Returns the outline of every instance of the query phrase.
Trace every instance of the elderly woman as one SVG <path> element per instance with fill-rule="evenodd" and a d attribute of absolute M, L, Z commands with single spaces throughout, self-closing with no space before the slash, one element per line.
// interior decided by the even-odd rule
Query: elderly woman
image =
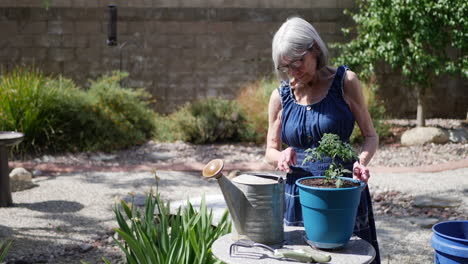
<path fill-rule="evenodd" d="M 366 106 L 360 83 L 355 73 L 351 71 L 344 65 L 334 69 L 328 65 L 328 49 L 313 26 L 305 20 L 295 17 L 287 20 L 279 29 L 274 36 L 272 46 L 272 56 L 277 73 L 281 80 L 281 86 L 271 94 L 269 105 L 269 122 L 266 153 L 266 159 L 272 164 L 276 165 L 278 170 L 287 172 L 286 189 L 286 211 L 284 221 L 286 225 L 303 226 L 301 207 L 299 202 L 298 187 L 294 184 L 297 179 L 307 176 L 322 176 L 332 160 L 326 157 L 323 161 L 309 162 L 302 165 L 306 149 L 316 147 L 325 133 L 335 133 L 344 141 L 348 142 L 356 121 L 364 137 L 364 141 L 358 161 L 346 163 L 342 162 L 343 166 L 353 172 L 353 177 L 367 182 L 370 176 L 369 171 L 366 167 L 377 149 L 378 143 L 378 137 L 373 126 L 371 118 Z M 369 191 L 367 186 L 362 193 L 354 230 L 355 234 L 373 245 L 377 253 L 374 263 L 380 263 L 379 251 Z M 282 143 L 287 144 L 287 148 L 282 151 Z"/>

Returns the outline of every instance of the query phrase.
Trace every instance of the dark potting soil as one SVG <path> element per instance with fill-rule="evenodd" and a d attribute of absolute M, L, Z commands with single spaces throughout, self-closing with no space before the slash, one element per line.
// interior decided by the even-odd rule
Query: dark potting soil
<path fill-rule="evenodd" d="M 325 179 L 320 178 L 318 179 L 305 179 L 300 181 L 301 184 L 308 186 L 320 188 L 336 188 L 335 182 L 333 181 L 329 182 L 325 182 Z M 349 181 L 345 181 L 347 180 L 343 181 L 343 185 L 342 188 L 346 188 L 355 187 L 360 185 L 360 183 Z"/>

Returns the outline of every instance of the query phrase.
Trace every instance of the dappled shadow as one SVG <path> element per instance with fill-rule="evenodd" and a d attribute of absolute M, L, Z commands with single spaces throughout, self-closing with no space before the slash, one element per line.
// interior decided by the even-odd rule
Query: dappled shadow
<path fill-rule="evenodd" d="M 436 218 L 441 220 L 447 220 L 464 219 L 464 214 L 463 209 L 467 206 L 460 197 L 463 197 L 465 190 L 450 189 L 443 193 L 438 193 L 434 192 L 417 195 L 413 195 L 396 191 L 389 191 L 372 194 L 374 213 L 377 215 L 383 215 L 399 217 L 415 217 Z M 427 201 L 428 201 L 423 203 L 420 201 Z"/>
<path fill-rule="evenodd" d="M 13 232 L 11 228 L 3 225 L 0 225 L 0 241 L 1 241 L 6 238 L 11 236 Z"/>
<path fill-rule="evenodd" d="M 85 207 L 80 203 L 72 201 L 58 200 L 51 200 L 47 201 L 32 203 L 15 203 L 13 206 L 26 208 L 32 210 L 41 212 L 54 214 L 55 213 L 68 213 L 75 212 L 79 211 Z"/>
<path fill-rule="evenodd" d="M 120 250 L 115 250 L 109 247 L 97 247 L 87 252 L 81 252 L 78 244 L 69 243 L 63 244 L 50 240 L 41 239 L 37 237 L 16 236 L 11 238 L 12 243 L 5 260 L 8 263 L 76 263 L 80 263 L 81 260 L 91 263 L 103 263 L 102 257 L 109 259 L 113 263 L 121 263 L 122 258 Z M 52 248 L 57 249 L 52 252 L 48 250 Z"/>
<path fill-rule="evenodd" d="M 380 249 L 382 263 L 396 264 L 399 263 L 429 263 L 433 261 L 432 256 L 433 252 L 430 245 L 430 229 L 421 228 L 411 224 L 405 217 L 398 217 L 381 216 L 376 218 L 377 235 Z M 411 260 L 415 262 L 404 262 Z"/>
<path fill-rule="evenodd" d="M 48 225 L 24 225 L 14 228 L 5 227 L 0 225 L 0 238 L 13 241 L 7 260 L 27 260 L 27 263 L 79 263 L 80 259 L 92 260 L 92 263 L 97 263 L 101 256 L 113 256 L 117 254 L 113 252 L 107 253 L 105 248 L 94 248 L 88 252 L 83 252 L 80 247 L 83 243 L 90 243 L 97 237 L 106 237 L 106 233 L 109 228 L 102 223 L 113 219 L 113 215 L 105 219 L 100 219 L 92 217 L 77 215 L 72 212 L 51 212 L 50 210 L 39 215 L 32 216 L 28 221 L 39 223 L 53 219 Z M 71 205 L 77 212 L 82 205 L 77 203 Z M 53 260 L 46 259 L 53 255 Z"/>
<path fill-rule="evenodd" d="M 171 186 L 183 186 L 189 188 L 198 188 L 204 186 L 212 186 L 216 181 L 208 181 L 201 176 L 201 172 L 175 172 L 165 171 L 159 173 L 159 178 L 157 182 L 153 174 L 149 172 L 145 173 L 135 173 L 137 177 L 120 177 L 125 173 L 89 173 L 83 178 L 81 180 L 87 183 L 99 184 L 103 184 L 110 188 L 120 189 L 122 188 L 126 189 L 133 188 L 137 189 L 144 188 L 148 188 L 158 185 L 160 189 Z"/>

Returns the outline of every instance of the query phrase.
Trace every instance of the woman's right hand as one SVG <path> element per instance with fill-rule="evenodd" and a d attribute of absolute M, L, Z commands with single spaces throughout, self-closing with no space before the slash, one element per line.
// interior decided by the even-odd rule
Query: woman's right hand
<path fill-rule="evenodd" d="M 296 165 L 297 163 L 297 157 L 296 153 L 293 148 L 289 147 L 282 151 L 281 152 L 277 162 L 277 170 L 283 171 L 288 173 L 292 172 L 290 165 Z"/>

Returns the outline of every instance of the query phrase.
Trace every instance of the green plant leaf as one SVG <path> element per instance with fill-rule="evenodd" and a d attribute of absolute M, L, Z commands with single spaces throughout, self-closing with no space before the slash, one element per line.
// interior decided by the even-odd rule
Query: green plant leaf
<path fill-rule="evenodd" d="M 0 244 L 0 262 L 3 261 L 6 256 L 11 245 L 11 242 L 8 243 L 2 242 Z"/>
<path fill-rule="evenodd" d="M 138 243 L 137 240 L 130 235 L 118 229 L 115 231 L 125 240 L 126 244 L 128 244 L 132 251 L 136 256 L 136 260 L 140 263 L 142 264 L 147 263 L 145 255 L 145 253 L 141 247 Z"/>

